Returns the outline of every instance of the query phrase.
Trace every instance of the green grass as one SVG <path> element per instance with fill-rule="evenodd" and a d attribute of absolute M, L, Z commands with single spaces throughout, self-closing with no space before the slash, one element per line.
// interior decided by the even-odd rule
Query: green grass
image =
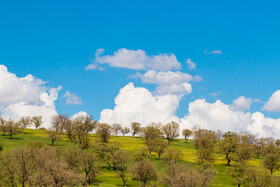
<path fill-rule="evenodd" d="M 51 142 L 48 138 L 48 136 L 44 130 L 24 129 L 24 134 L 18 134 L 13 136 L 13 139 L 10 139 L 9 136 L 0 135 L 0 141 L 4 143 L 4 151 L 14 148 L 19 147 L 26 145 L 30 142 L 38 141 L 42 142 L 47 145 L 50 145 Z M 226 161 L 222 155 L 217 155 L 216 162 L 214 163 L 214 167 L 218 172 L 218 174 L 213 182 L 211 186 L 232 186 L 232 180 L 227 169 L 231 167 L 225 166 Z M 178 139 L 171 144 L 171 147 L 180 149 L 184 154 L 183 163 L 190 167 L 199 167 L 196 162 L 196 152 L 191 141 L 187 142 L 181 139 Z M 118 176 L 116 172 L 108 170 L 105 163 L 102 163 L 100 173 L 97 177 L 97 185 L 104 187 L 119 186 L 123 186 L 122 180 Z M 121 143 L 122 145 L 121 149 L 129 151 L 131 155 L 132 153 L 140 149 L 145 147 L 145 145 L 141 138 L 137 137 L 119 136 L 117 137 L 113 136 L 110 138 L 110 142 L 117 141 Z M 160 172 L 164 172 L 166 168 L 166 162 L 162 160 L 159 160 L 156 154 L 152 153 L 151 161 L 155 163 L 157 168 Z M 55 142 L 55 146 L 70 146 L 75 144 L 68 141 L 66 135 L 63 135 L 61 140 Z M 138 186 L 138 182 L 134 180 L 131 180 L 131 175 L 126 186 Z M 250 160 L 250 164 L 254 166 L 260 166 L 260 159 L 253 159 L 255 160 Z M 92 135 L 90 140 L 93 142 L 96 136 Z M 276 175 L 280 175 L 277 172 Z M 159 186 L 164 186 L 160 184 Z"/>

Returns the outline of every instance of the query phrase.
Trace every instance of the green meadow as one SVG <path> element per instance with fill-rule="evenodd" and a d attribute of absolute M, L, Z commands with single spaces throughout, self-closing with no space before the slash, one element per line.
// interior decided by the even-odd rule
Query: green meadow
<path fill-rule="evenodd" d="M 0 141 L 4 143 L 3 151 L 4 151 L 27 145 L 30 142 L 38 141 L 42 142 L 47 145 L 51 146 L 51 142 L 48 138 L 48 136 L 44 130 L 24 129 L 24 133 L 15 135 L 12 140 L 7 136 L 0 135 Z M 232 179 L 229 174 L 229 170 L 230 166 L 226 166 L 226 161 L 222 155 L 216 155 L 216 160 L 214 164 L 214 168 L 218 171 L 217 175 L 211 186 L 232 186 Z M 199 170 L 199 166 L 196 161 L 196 151 L 193 146 L 192 141 L 185 142 L 185 140 L 181 139 L 176 139 L 171 145 L 172 148 L 178 148 L 184 153 L 184 157 L 182 163 L 190 167 L 197 167 Z M 122 180 L 115 171 L 108 170 L 105 164 L 100 161 L 101 165 L 100 173 L 97 177 L 97 181 L 96 185 L 104 187 L 119 186 L 123 186 Z M 140 137 L 120 136 L 111 136 L 110 141 L 119 141 L 122 145 L 121 150 L 127 150 L 132 155 L 136 151 L 146 146 Z M 155 153 L 152 153 L 151 161 L 156 164 L 158 171 L 163 174 L 166 169 L 166 161 L 159 159 Z M 74 146 L 76 143 L 69 142 L 66 136 L 67 135 L 63 135 L 62 140 L 56 141 L 54 146 Z M 261 164 L 260 159 L 253 159 L 249 161 L 251 165 L 258 167 Z M 129 186 L 138 186 L 138 181 L 132 180 L 131 177 L 127 184 Z M 91 141 L 94 142 L 95 137 L 93 134 L 91 137 Z M 91 147 L 88 151 L 94 151 Z M 280 175 L 277 171 L 274 175 Z M 163 186 L 160 182 L 157 186 Z"/>

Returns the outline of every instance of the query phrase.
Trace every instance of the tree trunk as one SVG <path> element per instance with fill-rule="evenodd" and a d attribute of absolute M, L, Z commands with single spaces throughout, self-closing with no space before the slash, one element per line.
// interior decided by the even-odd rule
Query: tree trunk
<path fill-rule="evenodd" d="M 126 182 L 125 177 L 123 172 L 121 175 L 121 176 L 124 186 L 125 187 L 126 187 Z"/>
<path fill-rule="evenodd" d="M 227 166 L 231 166 L 230 165 L 231 160 L 229 159 L 228 158 L 227 165 Z"/>

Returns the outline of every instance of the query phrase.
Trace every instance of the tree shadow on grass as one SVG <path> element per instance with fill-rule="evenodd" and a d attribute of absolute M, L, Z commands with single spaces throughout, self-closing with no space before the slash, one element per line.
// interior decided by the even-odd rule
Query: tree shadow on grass
<path fill-rule="evenodd" d="M 12 140 L 24 140 L 24 138 L 13 137 L 11 138 L 8 136 L 4 136 L 6 137 L 2 137 L 5 139 Z"/>

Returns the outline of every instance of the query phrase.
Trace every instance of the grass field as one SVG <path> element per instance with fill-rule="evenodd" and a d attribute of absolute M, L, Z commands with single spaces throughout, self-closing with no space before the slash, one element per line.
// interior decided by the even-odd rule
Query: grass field
<path fill-rule="evenodd" d="M 30 142 L 39 141 L 44 143 L 50 145 L 51 141 L 48 139 L 48 135 L 43 130 L 25 129 L 23 134 L 15 135 L 13 139 L 11 139 L 7 136 L 0 136 L 0 141 L 4 143 L 4 151 L 18 147 L 24 146 Z M 218 172 L 218 174 L 213 182 L 210 186 L 232 186 L 232 180 L 228 172 L 229 167 L 225 165 L 226 161 L 222 155 L 217 155 L 216 160 L 214 167 Z M 196 163 L 196 152 L 191 141 L 187 142 L 181 139 L 178 139 L 171 144 L 171 147 L 180 149 L 184 154 L 183 163 L 190 167 L 199 167 Z M 98 184 L 96 184 L 103 187 L 118 186 L 123 186 L 123 184 L 120 177 L 118 177 L 115 171 L 111 171 L 107 169 L 105 164 L 102 164 L 100 173 L 97 178 Z M 145 147 L 145 145 L 141 138 L 137 137 L 119 136 L 118 137 L 112 136 L 109 141 L 119 141 L 122 145 L 121 149 L 129 151 L 131 154 L 141 148 Z M 153 152 L 152 154 L 151 161 L 155 163 L 157 167 L 160 172 L 164 172 L 166 168 L 166 162 L 163 160 L 159 160 L 157 156 Z M 64 137 L 63 135 L 62 140 L 55 142 L 55 146 L 73 146 L 74 143 L 69 142 L 65 135 Z M 261 160 L 256 159 L 250 160 L 250 164 L 254 166 L 259 166 Z M 129 180 L 127 184 L 129 186 L 137 186 L 138 182 L 134 180 Z M 94 135 L 90 138 L 94 141 Z M 158 186 L 162 186 L 162 184 L 158 184 Z M 277 175 L 280 173 L 274 173 Z M 92 151 L 91 149 L 88 151 Z"/>

